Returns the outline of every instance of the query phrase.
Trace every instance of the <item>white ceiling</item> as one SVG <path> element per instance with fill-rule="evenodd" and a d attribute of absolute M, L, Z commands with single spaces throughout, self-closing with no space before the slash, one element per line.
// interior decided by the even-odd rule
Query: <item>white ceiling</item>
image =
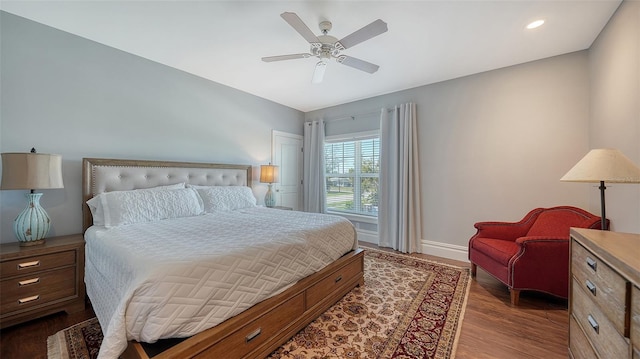
<path fill-rule="evenodd" d="M 3 1 L 0 6 L 3 10 L 184 71 L 209 79 L 305 112 L 365 98 L 521 63 L 589 48 L 619 4 L 621 0 L 507 1 L 245 1 Z M 334 26 L 330 33 L 339 39 L 379 18 L 388 24 L 389 31 L 343 52 L 348 55 L 380 65 L 380 70 L 373 75 L 333 62 L 329 64 L 322 84 L 310 84 L 316 58 L 301 59 L 268 63 L 262 62 L 260 57 L 308 52 L 309 44 L 279 16 L 284 11 L 296 12 L 312 31 L 319 34 L 318 23 L 323 20 L 330 20 Z M 525 30 L 527 23 L 540 18 L 547 20 L 543 26 L 534 30 Z"/>

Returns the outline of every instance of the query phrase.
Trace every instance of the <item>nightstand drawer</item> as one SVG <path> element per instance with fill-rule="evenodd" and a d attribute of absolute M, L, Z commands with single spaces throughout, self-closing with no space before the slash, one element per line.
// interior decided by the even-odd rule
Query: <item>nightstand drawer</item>
<path fill-rule="evenodd" d="M 575 279 L 574 286 L 580 286 L 589 297 L 598 305 L 611 321 L 619 333 L 624 335 L 625 334 L 625 310 L 626 302 L 625 297 L 627 282 L 624 278 L 614 271 L 597 257 L 576 242 L 572 243 L 572 273 Z"/>
<path fill-rule="evenodd" d="M 76 276 L 75 267 L 69 267 L 61 269 L 3 280 L 0 285 L 1 296 L 0 314 L 3 314 L 43 304 L 60 299 L 76 295 L 76 285 L 75 287 Z"/>
<path fill-rule="evenodd" d="M 76 261 L 76 250 L 70 250 L 52 254 L 47 254 L 6 261 L 1 263 L 0 272 L 3 278 L 12 277 L 10 276 L 27 274 L 35 272 L 69 265 L 73 265 Z"/>
<path fill-rule="evenodd" d="M 571 311 L 576 320 L 584 330 L 586 335 L 590 340 L 601 358 L 628 358 L 630 349 L 627 340 L 618 332 L 613 324 L 594 302 L 591 295 L 586 293 L 580 286 L 580 285 L 575 279 L 573 282 L 571 296 L 572 300 L 571 305 Z"/>

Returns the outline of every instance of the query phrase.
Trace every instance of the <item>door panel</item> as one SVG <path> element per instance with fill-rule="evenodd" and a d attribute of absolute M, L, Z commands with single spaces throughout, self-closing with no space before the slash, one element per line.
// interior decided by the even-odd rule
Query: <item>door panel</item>
<path fill-rule="evenodd" d="M 303 163 L 302 148 L 303 143 L 302 136 L 278 131 L 273 131 L 273 163 L 279 166 L 279 182 L 274 184 L 274 190 L 276 197 L 276 205 L 281 206 L 290 207 L 296 210 L 302 210 L 302 167 Z"/>

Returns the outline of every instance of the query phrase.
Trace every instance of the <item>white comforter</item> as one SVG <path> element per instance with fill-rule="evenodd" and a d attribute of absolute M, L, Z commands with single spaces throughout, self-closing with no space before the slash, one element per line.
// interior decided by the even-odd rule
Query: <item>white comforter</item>
<path fill-rule="evenodd" d="M 355 231 L 350 222 L 341 217 L 256 207 L 241 210 L 111 228 L 91 226 L 86 233 L 86 266 L 85 279 L 89 296 L 104 333 L 104 337 L 98 359 L 117 358 L 125 350 L 128 340 L 151 342 L 168 337 L 187 337 L 214 326 L 263 300 L 281 292 L 299 280 L 317 271 L 357 246 Z"/>

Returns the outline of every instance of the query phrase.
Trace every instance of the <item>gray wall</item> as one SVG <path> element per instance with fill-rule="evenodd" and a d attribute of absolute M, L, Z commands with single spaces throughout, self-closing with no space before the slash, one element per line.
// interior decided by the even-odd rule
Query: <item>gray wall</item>
<path fill-rule="evenodd" d="M 60 154 L 63 158 L 63 176 L 65 188 L 60 190 L 45 190 L 41 201 L 53 221 L 50 236 L 81 232 L 81 161 L 83 157 L 125 158 L 251 164 L 257 166 L 271 160 L 271 129 L 302 135 L 303 112 L 298 111 L 136 56 L 6 13 L 1 11 L 0 26 L 1 40 L 0 57 L 1 73 L 0 152 L 26 152 L 34 145 L 39 152 Z M 13 220 L 26 204 L 25 191 L 0 191 L 0 242 L 16 241 L 12 227 Z M 256 181 L 260 171 L 254 166 L 254 192 L 260 202 L 267 188 Z"/>
<path fill-rule="evenodd" d="M 589 52 L 590 98 L 590 148 L 601 148 L 610 147 L 619 149 L 636 164 L 640 166 L 640 1 L 624 1 L 592 46 Z M 607 217 L 612 219 L 611 230 L 634 233 L 640 233 L 640 184 L 609 184 L 606 191 Z M 599 191 L 595 188 L 589 188 L 590 199 L 589 208 L 596 213 L 600 213 L 600 204 Z"/>
<path fill-rule="evenodd" d="M 473 225 L 476 221 L 497 220 L 517 221 L 533 208 L 560 205 L 588 206 L 587 188 L 560 182 L 560 177 L 570 169 L 588 146 L 588 64 L 586 51 L 575 53 L 474 75 L 307 113 L 306 118 L 334 117 L 375 111 L 383 106 L 391 106 L 406 102 L 415 102 L 417 106 L 421 179 L 422 218 L 425 244 L 463 250 L 469 239 L 475 232 Z"/>
<path fill-rule="evenodd" d="M 640 166 L 640 5 L 639 1 L 624 1 L 589 50 L 537 61 L 315 111 L 305 114 L 306 119 L 338 118 L 355 114 L 369 114 L 382 108 L 409 101 L 417 103 L 421 163 L 423 216 L 423 247 L 427 253 L 462 258 L 468 240 L 475 232 L 472 223 L 485 220 L 519 220 L 530 208 L 560 205 L 574 205 L 600 215 L 600 200 L 597 185 L 559 182 L 559 178 L 591 149 L 609 147 L 618 148 Z M 607 190 L 607 215 L 612 221 L 612 230 L 640 234 L 640 184 L 610 184 Z"/>

